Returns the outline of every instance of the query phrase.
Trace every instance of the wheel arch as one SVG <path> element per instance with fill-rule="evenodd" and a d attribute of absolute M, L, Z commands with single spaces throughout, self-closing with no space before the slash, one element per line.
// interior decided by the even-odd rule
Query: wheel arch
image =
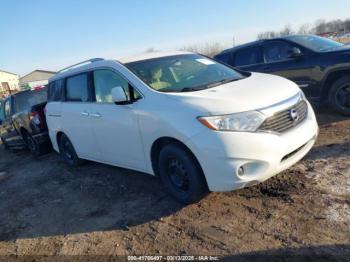
<path fill-rule="evenodd" d="M 189 153 L 190 153 L 194 160 L 201 170 L 204 177 L 205 179 L 205 176 L 203 172 L 203 168 L 201 167 L 200 163 L 195 155 L 189 147 L 184 143 L 176 138 L 170 137 L 164 136 L 166 137 L 161 137 L 155 140 L 152 145 L 151 147 L 150 154 L 152 168 L 155 175 L 157 176 L 159 175 L 158 164 L 158 159 L 161 149 L 165 146 L 172 143 L 180 145 L 183 148 Z"/>
<path fill-rule="evenodd" d="M 321 95 L 321 101 L 328 101 L 329 96 L 329 92 L 333 84 L 339 79 L 343 77 L 348 76 L 350 75 L 350 68 L 343 68 L 345 69 L 337 70 L 333 71 L 329 73 L 328 74 L 325 79 L 322 90 Z"/>

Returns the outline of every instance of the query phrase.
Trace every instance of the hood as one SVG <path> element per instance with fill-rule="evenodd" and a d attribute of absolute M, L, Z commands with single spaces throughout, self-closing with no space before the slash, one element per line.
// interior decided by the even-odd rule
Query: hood
<path fill-rule="evenodd" d="M 296 84 L 282 77 L 272 75 L 257 73 L 252 73 L 250 77 L 240 80 L 205 90 L 182 93 L 169 93 L 170 96 L 179 101 L 192 106 L 209 115 L 228 114 L 254 110 L 270 106 L 285 100 L 297 94 L 300 90 Z"/>

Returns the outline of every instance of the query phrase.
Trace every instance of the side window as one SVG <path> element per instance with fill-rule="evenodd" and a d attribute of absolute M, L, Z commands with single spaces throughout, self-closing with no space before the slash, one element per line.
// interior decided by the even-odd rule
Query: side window
<path fill-rule="evenodd" d="M 4 118 L 6 119 L 10 117 L 11 115 L 10 99 L 9 99 L 5 101 L 4 108 Z"/>
<path fill-rule="evenodd" d="M 89 97 L 88 92 L 88 81 L 87 74 L 85 73 L 83 74 L 77 75 L 72 77 L 68 77 L 66 81 L 66 100 L 69 101 L 83 102 L 87 102 Z"/>
<path fill-rule="evenodd" d="M 224 53 L 226 54 L 221 54 L 216 56 L 216 59 L 224 63 L 229 65 L 231 62 L 231 53 Z"/>
<path fill-rule="evenodd" d="M 112 88 L 119 86 L 123 88 L 126 95 L 129 100 L 130 98 L 129 87 L 129 83 L 125 79 L 115 72 L 108 70 L 103 69 L 101 70 L 97 70 L 93 73 L 95 92 L 95 98 L 97 103 L 111 103 L 113 102 L 111 92 Z M 135 89 L 134 91 L 134 98 L 136 99 L 141 98 L 141 96 Z"/>
<path fill-rule="evenodd" d="M 266 63 L 271 63 L 281 61 L 288 60 L 293 47 L 293 46 L 288 43 L 282 42 L 270 42 L 272 43 L 265 44 L 263 49 L 264 51 L 264 58 Z"/>
<path fill-rule="evenodd" d="M 237 52 L 235 56 L 235 66 L 243 66 L 257 64 L 261 62 L 260 59 L 260 47 L 249 47 L 251 48 L 247 48 L 237 51 Z"/>
<path fill-rule="evenodd" d="M 61 79 L 50 83 L 48 89 L 48 101 L 61 101 L 63 88 L 64 88 L 64 81 L 65 80 Z"/>

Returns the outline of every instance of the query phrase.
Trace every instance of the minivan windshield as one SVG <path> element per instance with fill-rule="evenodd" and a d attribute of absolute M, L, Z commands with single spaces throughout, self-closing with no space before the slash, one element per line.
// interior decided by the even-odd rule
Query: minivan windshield
<path fill-rule="evenodd" d="M 287 37 L 287 39 L 300 45 L 310 49 L 317 52 L 325 52 L 333 50 L 338 48 L 345 47 L 345 45 L 327 38 L 311 35 L 301 35 L 297 36 L 293 36 Z"/>
<path fill-rule="evenodd" d="M 151 59 L 128 63 L 126 65 L 127 67 L 149 86 L 157 91 L 166 92 L 187 92 L 196 91 L 213 87 L 237 80 L 242 79 L 244 76 L 233 69 L 223 64 L 214 61 L 208 58 L 194 54 L 185 54 Z"/>

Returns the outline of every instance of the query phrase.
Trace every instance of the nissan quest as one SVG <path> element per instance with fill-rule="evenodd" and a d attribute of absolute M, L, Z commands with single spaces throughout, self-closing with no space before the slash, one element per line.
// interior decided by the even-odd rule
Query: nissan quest
<path fill-rule="evenodd" d="M 49 80 L 48 101 L 46 108 L 46 115 L 50 138 L 54 148 L 68 165 L 77 166 L 84 160 L 89 160 L 131 169 L 158 176 L 167 191 L 180 202 L 189 203 L 197 201 L 210 191 L 230 191 L 257 184 L 292 166 L 307 154 L 314 144 L 318 134 L 318 126 L 313 110 L 303 93 L 295 83 L 281 77 L 267 74 L 242 72 L 229 66 L 197 54 L 186 52 L 169 52 L 165 53 L 148 53 L 140 56 L 115 60 L 107 60 L 99 58 L 88 60 L 61 70 Z"/>

